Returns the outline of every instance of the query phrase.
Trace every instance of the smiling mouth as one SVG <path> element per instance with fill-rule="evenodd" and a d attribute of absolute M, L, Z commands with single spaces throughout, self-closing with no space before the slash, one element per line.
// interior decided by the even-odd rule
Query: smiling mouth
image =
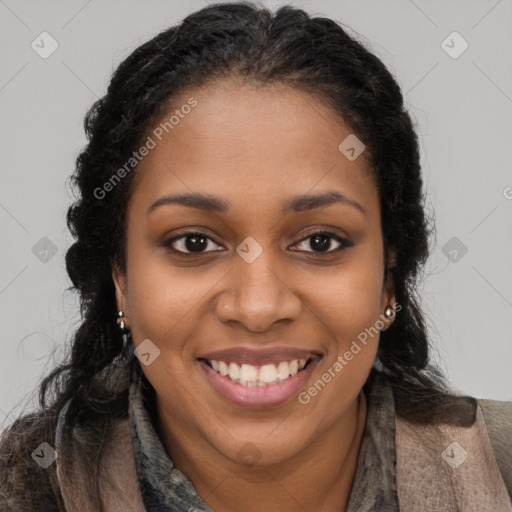
<path fill-rule="evenodd" d="M 233 382 L 249 387 L 256 386 L 263 387 L 275 385 L 287 380 L 303 371 L 316 359 L 320 359 L 322 356 L 317 355 L 304 359 L 297 359 L 262 365 L 254 365 L 246 363 L 240 364 L 233 362 L 201 358 L 198 359 L 204 362 L 217 373 Z"/>

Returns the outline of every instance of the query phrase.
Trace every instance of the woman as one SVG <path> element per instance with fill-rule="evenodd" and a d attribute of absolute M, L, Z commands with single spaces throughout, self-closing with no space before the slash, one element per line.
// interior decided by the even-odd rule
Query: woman
<path fill-rule="evenodd" d="M 424 210 L 417 138 L 397 84 L 381 62 L 330 19 L 309 17 L 303 10 L 283 6 L 275 14 L 248 3 L 209 5 L 136 49 L 116 70 L 106 95 L 94 104 L 85 121 L 89 142 L 78 158 L 74 180 L 80 196 L 68 211 L 68 225 L 76 240 L 66 255 L 67 271 L 80 296 L 83 322 L 75 335 L 69 359 L 41 382 L 41 412 L 21 417 L 2 437 L 1 510 L 16 511 L 284 511 L 511 510 L 512 479 L 511 404 L 453 394 L 439 370 L 430 363 L 427 330 L 416 296 L 416 281 L 429 252 L 428 238 L 432 228 Z"/>

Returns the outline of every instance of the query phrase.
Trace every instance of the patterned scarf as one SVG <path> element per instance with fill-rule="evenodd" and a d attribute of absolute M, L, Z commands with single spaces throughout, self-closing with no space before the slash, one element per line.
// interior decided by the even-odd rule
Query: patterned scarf
<path fill-rule="evenodd" d="M 147 379 L 140 373 L 139 366 L 135 364 L 130 389 L 130 427 L 138 477 L 143 501 L 147 512 L 213 512 L 211 508 L 203 501 L 186 475 L 174 466 L 154 428 L 155 416 L 153 394 Z M 367 511 L 394 512 L 398 510 L 395 465 L 395 435 L 394 404 L 391 386 L 377 373 L 374 378 L 369 380 L 363 389 L 367 400 L 367 423 L 359 455 L 356 473 L 346 512 L 363 512 Z"/>

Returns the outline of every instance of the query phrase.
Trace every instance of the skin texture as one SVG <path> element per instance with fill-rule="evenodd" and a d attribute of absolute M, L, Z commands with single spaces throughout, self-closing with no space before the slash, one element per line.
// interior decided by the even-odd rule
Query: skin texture
<path fill-rule="evenodd" d="M 384 279 L 384 256 L 378 192 L 369 174 L 365 154 L 350 162 L 337 147 L 352 132 L 341 118 L 320 99 L 281 85 L 254 87 L 230 78 L 183 92 L 173 103 L 171 113 L 193 96 L 199 104 L 162 139 L 137 168 L 137 184 L 128 206 L 127 274 L 113 268 L 118 307 L 127 315 L 135 346 L 148 338 L 160 349 L 160 356 L 142 369 L 157 392 L 158 432 L 173 461 L 191 480 L 201 496 L 215 511 L 306 511 L 328 512 L 344 510 L 350 493 L 366 419 L 366 400 L 361 389 L 375 360 L 379 336 L 371 337 L 365 347 L 305 406 L 294 397 L 283 405 L 249 410 L 230 403 L 212 387 L 196 359 L 207 352 L 238 346 L 254 348 L 283 346 L 314 350 L 324 356 L 303 389 L 307 389 L 342 357 L 360 333 L 381 319 L 387 305 L 395 302 L 392 281 Z M 153 202 L 166 194 L 194 192 L 218 196 L 231 204 L 228 212 L 207 212 L 180 205 L 162 205 L 148 215 L 146 211 Z M 337 203 L 312 210 L 282 214 L 283 205 L 294 195 L 339 191 L 361 204 L 366 214 L 347 204 Z M 211 238 L 199 253 L 180 254 L 160 245 L 185 228 L 203 233 Z M 263 249 L 261 256 L 248 264 L 235 250 L 250 235 Z M 345 247 L 333 238 L 326 240 L 328 254 L 307 234 L 324 230 L 332 231 L 354 245 Z M 253 465 L 243 465 L 238 454 L 250 440 L 260 457 Z M 173 242 L 174 250 L 187 253 L 186 238 Z"/>

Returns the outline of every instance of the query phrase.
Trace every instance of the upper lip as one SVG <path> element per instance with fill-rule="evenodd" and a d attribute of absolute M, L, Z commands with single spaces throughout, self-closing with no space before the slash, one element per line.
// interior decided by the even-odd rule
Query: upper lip
<path fill-rule="evenodd" d="M 309 359 L 315 356 L 323 355 L 317 351 L 296 349 L 287 347 L 277 347 L 261 349 L 256 349 L 244 348 L 238 347 L 206 353 L 197 359 L 204 359 L 236 363 L 241 364 L 250 364 L 256 366 L 268 364 L 274 364 L 286 361 L 305 359 Z"/>

